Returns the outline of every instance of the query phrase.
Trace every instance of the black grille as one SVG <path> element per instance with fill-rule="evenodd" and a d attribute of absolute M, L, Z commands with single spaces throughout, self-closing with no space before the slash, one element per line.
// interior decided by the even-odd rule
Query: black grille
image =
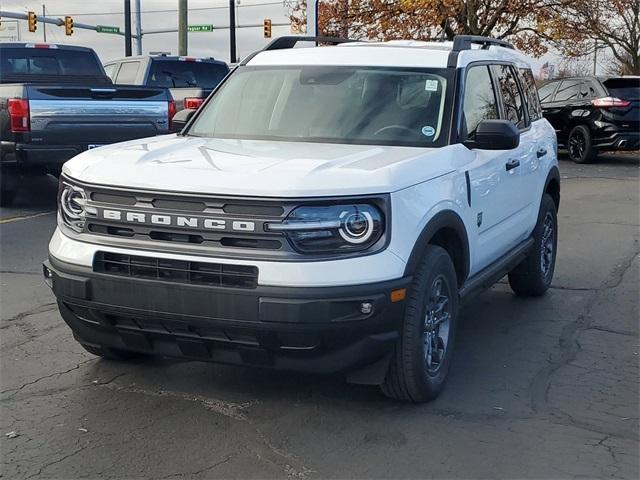
<path fill-rule="evenodd" d="M 242 288 L 257 288 L 258 268 L 254 266 L 235 265 L 186 261 L 120 254 L 105 252 L 97 252 L 94 262 L 94 272 L 148 279 L 154 279 L 171 282 Z"/>

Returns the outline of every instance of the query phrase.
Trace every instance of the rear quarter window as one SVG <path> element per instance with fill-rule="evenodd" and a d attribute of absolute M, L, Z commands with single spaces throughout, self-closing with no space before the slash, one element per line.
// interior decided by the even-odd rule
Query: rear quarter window
<path fill-rule="evenodd" d="M 530 120 L 534 121 L 542 118 L 542 111 L 535 83 L 535 80 L 533 75 L 531 69 L 520 69 L 521 78 L 525 94 L 525 98 L 529 114 Z"/>

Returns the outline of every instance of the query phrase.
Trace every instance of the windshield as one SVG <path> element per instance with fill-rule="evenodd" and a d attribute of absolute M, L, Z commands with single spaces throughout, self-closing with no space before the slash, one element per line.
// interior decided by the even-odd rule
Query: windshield
<path fill-rule="evenodd" d="M 188 134 L 198 136 L 234 139 L 248 139 L 435 147 L 445 145 L 448 136 L 452 72 L 445 69 L 413 69 L 318 66 L 288 66 L 284 67 L 241 67 L 229 78 L 197 117 Z"/>
<path fill-rule="evenodd" d="M 151 66 L 148 83 L 149 86 L 158 86 L 170 88 L 183 87 L 197 87 L 211 89 L 215 87 L 227 74 L 229 70 L 226 64 L 209 62 L 194 62 L 174 60 L 154 60 Z"/>

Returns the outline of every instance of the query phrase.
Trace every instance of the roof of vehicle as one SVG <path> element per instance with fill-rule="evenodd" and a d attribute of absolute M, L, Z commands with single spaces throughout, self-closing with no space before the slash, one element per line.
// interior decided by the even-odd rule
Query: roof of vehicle
<path fill-rule="evenodd" d="M 395 40 L 383 42 L 352 42 L 331 46 L 304 48 L 289 48 L 261 51 L 247 61 L 247 65 L 254 66 L 299 65 L 367 66 L 446 68 L 453 48 L 453 42 L 431 42 L 408 40 Z M 521 67 L 530 67 L 530 61 L 525 55 L 513 49 L 492 45 L 486 48 L 474 44 L 471 49 L 459 51 L 456 66 L 461 67 L 473 62 L 485 60 L 507 61 L 515 63 Z"/>
<path fill-rule="evenodd" d="M 226 62 L 216 59 L 212 57 L 198 57 L 186 55 L 186 56 L 171 55 L 161 54 L 156 55 L 141 55 L 125 57 L 110 60 L 104 63 L 106 64 L 116 62 L 128 61 L 137 60 L 144 60 L 148 59 L 165 61 L 168 60 L 181 60 L 186 61 L 186 59 L 192 59 L 198 62 L 226 64 Z"/>
<path fill-rule="evenodd" d="M 0 42 L 0 48 L 32 48 L 55 49 L 67 50 L 84 51 L 88 51 L 92 52 L 95 51 L 91 48 L 82 46 L 49 43 L 41 42 Z"/>

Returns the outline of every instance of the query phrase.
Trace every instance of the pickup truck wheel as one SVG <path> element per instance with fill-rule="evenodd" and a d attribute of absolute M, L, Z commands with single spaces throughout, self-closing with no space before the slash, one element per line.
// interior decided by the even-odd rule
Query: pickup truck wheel
<path fill-rule="evenodd" d="M 116 349 L 105 347 L 81 344 L 84 349 L 88 352 L 106 359 L 116 361 L 125 361 L 133 359 L 141 356 L 142 355 L 135 352 L 128 351 Z"/>
<path fill-rule="evenodd" d="M 17 189 L 18 178 L 16 172 L 12 169 L 4 169 L 4 167 L 0 173 L 0 206 L 5 207 L 9 206 L 13 203 Z"/>
<path fill-rule="evenodd" d="M 440 247 L 429 245 L 415 274 L 408 298 L 401 338 L 397 345 L 384 381 L 381 388 L 385 395 L 394 399 L 413 402 L 423 402 L 436 398 L 443 389 L 451 361 L 455 335 L 458 309 L 458 293 L 455 269 L 447 251 Z"/>
<path fill-rule="evenodd" d="M 576 163 L 591 163 L 595 158 L 595 152 L 592 146 L 591 134 L 587 126 L 582 125 L 578 125 L 571 130 L 568 137 L 567 146 L 570 159 Z"/>
<path fill-rule="evenodd" d="M 555 203 L 550 195 L 544 194 L 542 200 L 537 223 L 533 233 L 534 246 L 526 259 L 508 274 L 509 283 L 512 289 L 516 294 L 524 296 L 542 296 L 550 286 L 554 274 L 557 246 L 557 219 Z"/>

